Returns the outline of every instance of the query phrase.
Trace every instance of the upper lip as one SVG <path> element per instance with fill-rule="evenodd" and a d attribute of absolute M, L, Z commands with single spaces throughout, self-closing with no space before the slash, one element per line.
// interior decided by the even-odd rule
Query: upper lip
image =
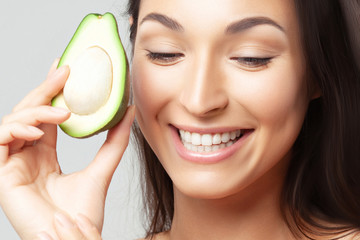
<path fill-rule="evenodd" d="M 250 127 L 221 127 L 209 128 L 197 127 L 174 124 L 171 124 L 171 125 L 179 130 L 185 130 L 185 131 L 197 133 L 202 134 L 214 134 L 219 133 L 230 132 L 243 129 L 254 129 Z"/>

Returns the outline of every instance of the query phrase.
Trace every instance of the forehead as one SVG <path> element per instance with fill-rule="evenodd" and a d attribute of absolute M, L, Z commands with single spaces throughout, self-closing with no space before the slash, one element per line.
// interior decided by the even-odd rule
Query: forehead
<path fill-rule="evenodd" d="M 143 19 L 148 14 L 154 12 L 164 14 L 178 20 L 184 27 L 198 26 L 215 28 L 224 26 L 224 24 L 248 17 L 257 16 L 264 16 L 272 19 L 279 23 L 285 30 L 290 30 L 298 27 L 295 9 L 293 0 L 142 0 L 140 5 L 139 20 Z"/>

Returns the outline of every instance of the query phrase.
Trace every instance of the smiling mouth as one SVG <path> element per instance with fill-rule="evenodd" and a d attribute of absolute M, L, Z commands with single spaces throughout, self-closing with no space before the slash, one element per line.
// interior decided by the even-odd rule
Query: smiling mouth
<path fill-rule="evenodd" d="M 185 131 L 185 130 L 178 129 L 178 133 L 183 144 L 186 149 L 193 152 L 201 153 L 206 152 L 206 153 L 210 152 L 214 152 L 224 148 L 229 147 L 235 143 L 240 139 L 247 133 L 254 130 L 252 129 L 240 129 L 228 132 L 208 134 L 202 134 L 194 132 Z"/>

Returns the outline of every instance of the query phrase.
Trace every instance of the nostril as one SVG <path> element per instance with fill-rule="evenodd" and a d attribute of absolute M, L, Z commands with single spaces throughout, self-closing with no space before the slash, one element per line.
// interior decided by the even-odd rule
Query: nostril
<path fill-rule="evenodd" d="M 180 94 L 180 102 L 186 111 L 196 116 L 203 117 L 219 113 L 227 107 L 229 102 L 228 97 L 227 87 L 221 79 L 224 79 L 223 69 L 218 66 L 220 66 L 207 51 L 203 54 L 196 55 L 192 66 L 184 72 L 184 80 Z"/>
<path fill-rule="evenodd" d="M 180 103 L 185 110 L 189 113 L 196 116 L 201 117 L 205 117 L 210 115 L 210 116 L 218 114 L 224 110 L 225 109 L 226 109 L 229 103 L 228 98 L 226 94 L 218 93 L 216 94 L 202 94 L 204 95 L 198 94 L 188 95 L 184 94 L 180 99 Z"/>

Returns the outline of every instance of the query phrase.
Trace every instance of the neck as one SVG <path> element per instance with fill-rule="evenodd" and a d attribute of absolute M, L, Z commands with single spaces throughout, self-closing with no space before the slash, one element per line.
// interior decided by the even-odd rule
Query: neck
<path fill-rule="evenodd" d="M 169 236 L 171 240 L 192 240 L 205 239 L 209 240 L 216 239 L 230 240 L 235 239 L 247 240 L 262 239 L 291 239 L 292 237 L 281 212 L 280 203 L 280 198 L 284 174 L 278 174 L 286 172 L 282 168 L 287 166 L 277 166 L 255 182 L 244 189 L 233 195 L 220 199 L 198 199 L 182 194 L 174 185 L 174 194 L 175 206 L 174 217 L 171 230 Z"/>

